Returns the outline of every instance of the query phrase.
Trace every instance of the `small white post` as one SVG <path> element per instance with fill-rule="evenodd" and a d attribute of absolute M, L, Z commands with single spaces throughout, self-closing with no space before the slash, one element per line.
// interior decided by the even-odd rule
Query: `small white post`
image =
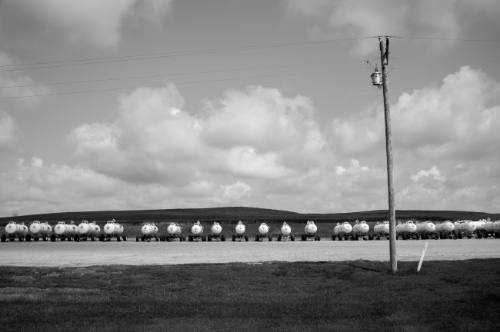
<path fill-rule="evenodd" d="M 426 240 L 424 248 L 421 255 L 419 263 L 417 269 L 417 273 L 419 273 L 423 262 L 426 251 L 428 246 L 428 242 Z"/>

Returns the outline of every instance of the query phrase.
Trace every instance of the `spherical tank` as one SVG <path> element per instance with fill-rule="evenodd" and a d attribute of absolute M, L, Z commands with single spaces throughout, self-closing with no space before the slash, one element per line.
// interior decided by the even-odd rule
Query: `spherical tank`
<path fill-rule="evenodd" d="M 174 223 L 170 223 L 168 227 L 167 228 L 167 232 L 171 235 L 179 234 L 181 233 L 181 229 L 180 226 Z"/>
<path fill-rule="evenodd" d="M 259 226 L 258 230 L 261 235 L 266 235 L 269 231 L 269 226 L 265 223 L 261 223 Z"/>
<path fill-rule="evenodd" d="M 315 234 L 317 231 L 317 227 L 314 222 L 315 221 L 307 221 L 307 222 L 304 228 L 305 233 L 311 235 Z"/>
<path fill-rule="evenodd" d="M 284 222 L 281 228 L 281 234 L 285 236 L 286 236 L 290 235 L 291 231 L 291 227 L 285 222 Z"/>
<path fill-rule="evenodd" d="M 214 222 L 212 226 L 211 227 L 211 233 L 215 235 L 219 235 L 222 231 L 222 227 L 219 222 Z"/>
<path fill-rule="evenodd" d="M 199 221 L 198 220 L 191 228 L 191 233 L 195 235 L 199 235 L 203 233 L 203 227 Z"/>
<path fill-rule="evenodd" d="M 240 235 L 244 234 L 246 230 L 246 226 L 244 225 L 242 221 L 239 221 L 237 225 L 235 226 L 235 230 L 236 234 Z"/>
<path fill-rule="evenodd" d="M 66 231 L 66 225 L 64 221 L 59 221 L 54 227 L 54 233 L 58 235 L 61 235 L 65 233 Z"/>

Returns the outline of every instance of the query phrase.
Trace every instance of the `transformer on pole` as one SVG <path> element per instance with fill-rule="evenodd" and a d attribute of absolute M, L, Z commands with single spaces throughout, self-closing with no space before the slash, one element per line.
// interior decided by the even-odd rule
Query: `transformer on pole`
<path fill-rule="evenodd" d="M 382 37 L 378 37 L 379 41 L 381 73 L 376 66 L 375 72 L 371 74 L 372 84 L 378 87 L 382 87 L 383 100 L 384 104 L 385 126 L 386 150 L 387 170 L 388 192 L 389 228 L 390 262 L 392 273 L 397 273 L 396 231 L 396 218 L 394 198 L 393 175 L 393 161 L 392 154 L 390 106 L 389 107 L 388 95 L 387 76 L 386 67 L 389 62 L 389 37 L 385 36 L 385 48 Z"/>

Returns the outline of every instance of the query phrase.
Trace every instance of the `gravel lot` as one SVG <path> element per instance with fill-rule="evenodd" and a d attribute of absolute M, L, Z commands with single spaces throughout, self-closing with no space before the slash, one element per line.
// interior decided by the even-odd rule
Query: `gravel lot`
<path fill-rule="evenodd" d="M 180 264 L 241 262 L 254 263 L 273 261 L 326 261 L 365 260 L 388 261 L 388 241 L 350 241 L 340 242 L 324 240 L 319 242 L 207 242 L 201 243 L 181 242 L 151 242 L 147 243 L 127 242 L 60 242 L 0 243 L 0 265 L 7 266 L 83 266 L 116 264 L 131 265 Z M 478 258 L 500 258 L 500 240 L 490 239 L 477 240 L 473 239 L 461 240 L 430 240 L 425 260 L 460 260 Z M 425 241 L 413 241 L 398 241 L 398 260 L 411 261 L 419 260 Z"/>

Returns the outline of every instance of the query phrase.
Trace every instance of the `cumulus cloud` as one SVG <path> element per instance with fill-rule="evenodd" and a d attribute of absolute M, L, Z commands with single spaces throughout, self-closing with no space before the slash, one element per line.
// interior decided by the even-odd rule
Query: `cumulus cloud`
<path fill-rule="evenodd" d="M 193 180 L 192 176 L 199 160 L 203 160 L 204 156 L 207 152 L 200 146 L 199 131 L 196 119 L 187 112 L 178 109 L 183 106 L 183 98 L 175 87 L 171 84 L 161 88 L 139 88 L 130 94 L 121 96 L 119 114 L 114 123 L 98 123 L 81 125 L 72 131 L 70 138 L 75 145 L 76 156 L 81 162 L 102 173 L 137 183 L 170 181 L 178 183 L 185 183 Z"/>
<path fill-rule="evenodd" d="M 75 145 L 76 156 L 87 165 L 102 173 L 119 177 L 127 181 L 148 182 L 166 181 L 170 183 L 184 184 L 211 173 L 228 173 L 234 176 L 262 178 L 277 178 L 287 176 L 306 164 L 297 153 L 318 153 L 323 146 L 324 141 L 317 125 L 312 119 L 312 107 L 310 101 L 303 97 L 285 98 L 277 90 L 251 86 L 247 91 L 229 91 L 218 101 L 210 104 L 200 117 L 184 109 L 184 100 L 175 86 L 171 84 L 159 88 L 138 88 L 130 94 L 121 96 L 118 117 L 115 122 L 86 124 L 74 129 L 70 136 Z"/>
<path fill-rule="evenodd" d="M 43 1 L 28 0 L 2 2 L 2 20 L 7 20 L 11 17 L 19 17 L 23 20 L 28 20 L 31 24 L 22 28 L 22 30 L 33 28 L 33 33 L 43 33 L 46 37 L 52 35 L 63 36 L 72 43 L 84 42 L 100 46 L 112 46 L 117 44 L 120 38 L 120 30 L 125 19 L 130 18 L 145 20 L 152 22 L 156 22 L 162 18 L 170 11 L 173 0 L 110 0 L 104 1 L 94 0 L 78 1 L 50 0 Z"/>
<path fill-rule="evenodd" d="M 204 108 L 195 112 L 186 109 L 183 97 L 173 83 L 158 87 L 142 87 L 120 97 L 117 115 L 112 122 L 82 124 L 71 131 L 69 138 L 74 147 L 74 162 L 97 173 L 124 183 L 140 192 L 150 192 L 153 188 L 174 206 L 225 205 L 229 204 L 260 205 L 265 195 L 280 190 L 285 186 L 297 189 L 293 182 L 319 165 L 322 159 L 326 140 L 315 120 L 312 103 L 308 98 L 301 96 L 286 97 L 276 89 L 253 86 L 241 91 L 228 90 L 218 99 L 206 102 Z"/>
<path fill-rule="evenodd" d="M 311 99 L 301 96 L 285 96 L 278 90 L 261 87 L 249 87 L 241 91 L 229 90 L 218 99 L 207 102 L 203 109 L 195 111 L 186 109 L 184 98 L 173 84 L 157 87 L 142 87 L 120 97 L 116 117 L 109 122 L 83 124 L 73 129 L 69 136 L 74 148 L 72 164 L 53 165 L 36 158 L 29 163 L 22 161 L 15 168 L 15 174 L 2 174 L 4 211 L 12 211 L 21 206 L 41 206 L 48 196 L 54 209 L 69 209 L 82 202 L 79 209 L 96 209 L 108 202 L 108 208 L 190 207 L 232 205 L 260 206 L 301 211 L 346 211 L 380 209 L 386 208 L 386 165 L 384 141 L 383 112 L 378 106 L 357 113 L 353 112 L 346 118 L 334 118 L 328 132 L 321 132 Z M 403 209 L 462 209 L 495 211 L 499 205 L 500 161 L 498 154 L 500 148 L 500 102 L 498 95 L 500 84 L 481 71 L 463 66 L 456 72 L 446 76 L 442 82 L 401 94 L 391 106 L 392 113 L 396 198 L 397 207 Z"/>
<path fill-rule="evenodd" d="M 500 25 L 492 13 L 500 13 L 500 3 L 496 1 L 470 1 L 448 0 L 437 1 L 429 0 L 420 1 L 402 0 L 360 1 L 338 0 L 283 0 L 284 6 L 289 12 L 303 16 L 311 20 L 316 32 L 320 29 L 327 35 L 332 33 L 339 36 L 361 37 L 383 35 L 423 36 L 428 37 L 432 36 L 450 38 L 462 38 L 466 36 L 484 36 L 500 29 Z M 357 45 L 355 51 L 360 54 L 365 55 L 373 50 L 372 41 L 360 40 Z M 441 46 L 445 43 L 441 42 Z"/>
<path fill-rule="evenodd" d="M 211 113 L 206 122 L 204 136 L 211 144 L 222 147 L 244 146 L 251 145 L 262 151 L 280 149 L 286 149 L 308 138 L 304 137 L 317 129 L 316 124 L 311 120 L 312 106 L 310 99 L 302 96 L 297 96 L 293 98 L 284 98 L 278 90 L 259 87 L 251 87 L 244 91 L 228 90 L 217 105 L 209 104 L 208 112 Z M 322 141 L 317 142 L 311 142 L 311 148 L 321 148 Z M 231 139 L 226 139 L 228 134 Z M 302 123 L 299 127 L 297 123 Z"/>
<path fill-rule="evenodd" d="M 500 101 L 497 96 L 500 91 L 500 84 L 494 81 L 481 71 L 464 66 L 458 72 L 451 74 L 444 78 L 441 87 L 420 89 L 416 90 L 411 93 L 402 93 L 394 107 L 395 135 L 399 136 L 398 143 L 401 148 L 416 148 L 416 152 L 421 156 L 434 157 L 453 157 L 474 158 L 488 157 L 494 151 L 498 151 L 500 135 L 496 129 L 500 123 Z"/>
<path fill-rule="evenodd" d="M 283 200 L 272 200 L 272 195 L 287 187 L 290 192 L 304 190 L 304 182 L 308 181 L 322 158 L 325 140 L 314 119 L 314 112 L 311 101 L 301 96 L 286 97 L 275 89 L 252 87 L 242 91 L 229 90 L 219 99 L 197 112 L 186 111 L 183 97 L 173 84 L 152 88 L 142 87 L 120 97 L 116 119 L 109 122 L 83 124 L 73 129 L 68 137 L 74 148 L 72 164 L 47 164 L 37 157 L 29 162 L 22 160 L 15 167 L 15 176 L 9 175 L 4 187 L 8 192 L 15 188 L 17 195 L 3 195 L 4 211 L 35 212 L 42 206 L 49 210 L 87 209 L 106 208 L 133 208 L 218 206 L 231 204 L 279 207 Z M 239 126 L 239 130 L 225 125 L 224 120 Z M 242 139 L 241 134 L 255 129 L 255 135 L 247 135 Z M 257 113 L 249 113 L 246 105 L 253 105 Z M 263 144 L 261 135 L 266 135 L 270 146 Z M 50 200 L 54 204 L 46 207 L 45 200 Z"/>
<path fill-rule="evenodd" d="M 399 203 L 408 208 L 416 206 L 430 206 L 434 208 L 462 208 L 466 197 L 468 206 L 474 209 L 482 208 L 491 211 L 495 209 L 495 185 L 490 181 L 497 181 L 500 145 L 500 133 L 497 129 L 500 124 L 500 102 L 498 95 L 500 84 L 479 70 L 464 66 L 456 72 L 446 76 L 439 86 L 426 87 L 401 94 L 397 100 L 391 107 L 395 168 L 395 184 L 398 191 Z M 338 152 L 347 157 L 362 156 L 365 163 L 372 164 L 375 170 L 385 168 L 384 126 L 383 113 L 380 108 L 374 108 L 345 119 L 335 119 L 332 124 L 332 139 L 337 144 Z M 481 195 L 476 195 L 479 188 L 485 188 Z"/>
<path fill-rule="evenodd" d="M 114 192 L 116 181 L 112 179 L 87 168 L 75 167 L 63 164 L 62 165 L 52 164 L 46 165 L 41 158 L 34 157 L 29 161 L 18 159 L 16 166 L 1 174 L 2 186 L 0 193 L 0 201 L 2 201 L 2 211 L 3 215 L 23 214 L 41 212 L 59 211 L 63 209 L 89 209 L 93 207 L 107 209 L 113 206 Z"/>
<path fill-rule="evenodd" d="M 498 92 L 500 91 L 500 83 L 496 82 L 479 70 L 464 66 L 456 72 L 445 77 L 439 87 L 429 87 L 403 93 L 391 107 L 391 113 L 395 147 L 403 151 L 411 151 L 422 157 L 467 156 L 488 157 L 497 147 L 499 133 L 495 128 L 500 121 Z M 335 119 L 332 123 L 333 138 L 340 149 L 346 153 L 369 153 L 375 146 L 380 147 L 384 138 L 383 128 L 384 124 L 382 109 L 378 107 L 361 112 L 344 119 Z"/>

